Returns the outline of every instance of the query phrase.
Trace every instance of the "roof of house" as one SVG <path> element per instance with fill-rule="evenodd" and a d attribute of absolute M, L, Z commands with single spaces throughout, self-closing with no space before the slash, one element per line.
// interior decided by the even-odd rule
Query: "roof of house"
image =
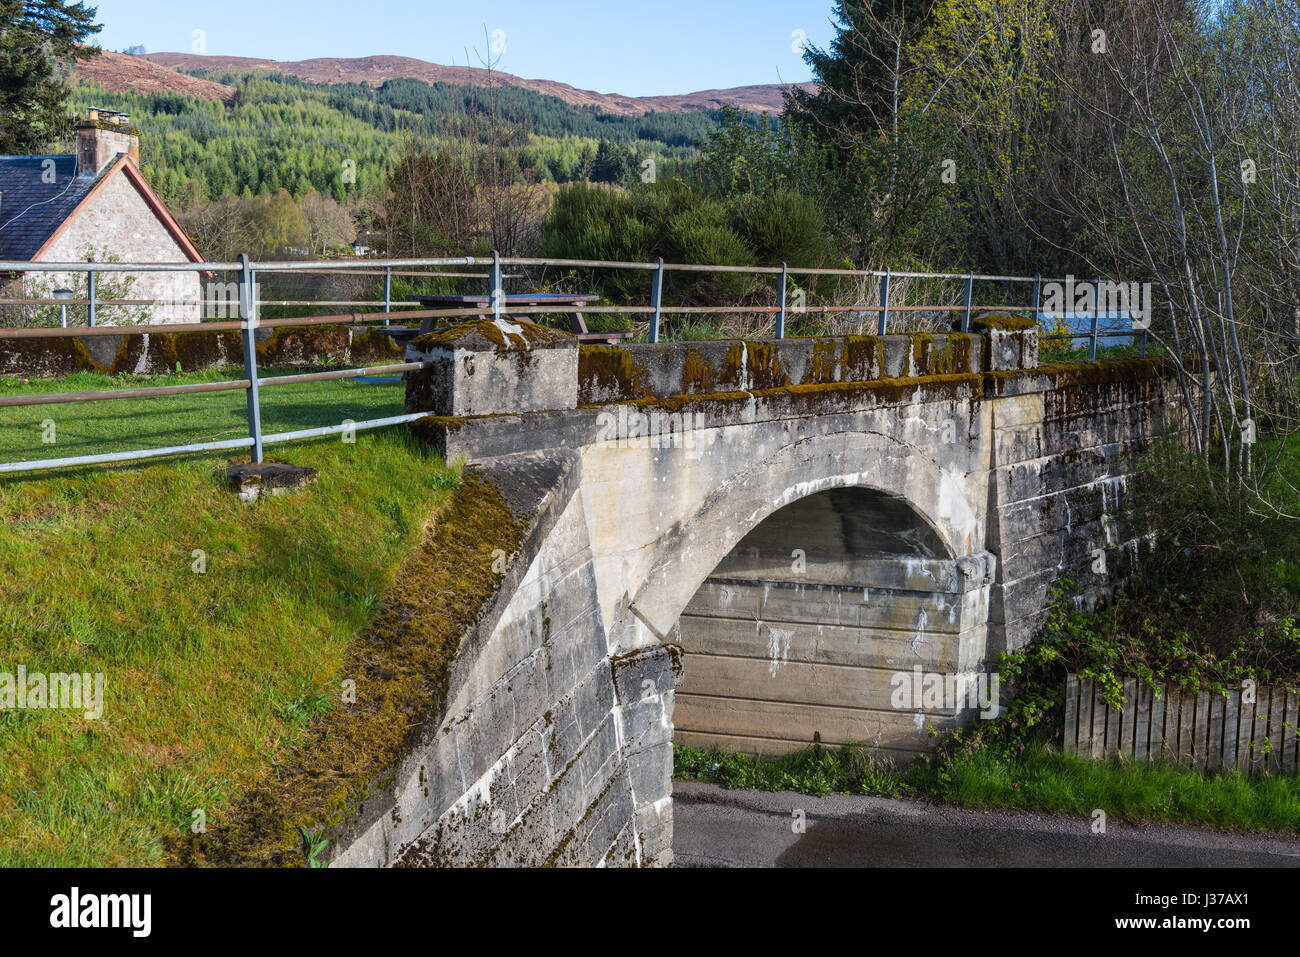
<path fill-rule="evenodd" d="M 75 155 L 0 156 L 0 259 L 12 261 L 30 260 L 88 195 L 92 189 L 113 167 L 109 164 L 97 174 L 77 174 Z"/>
<path fill-rule="evenodd" d="M 150 208 L 192 262 L 202 262 L 203 258 L 163 203 L 125 154 L 120 154 L 96 173 L 76 173 L 76 155 L 0 156 L 0 261 L 33 261 L 53 241 L 76 211 L 111 175 L 120 170 L 135 185 Z M 120 259 L 130 261 L 130 255 L 122 255 Z"/>

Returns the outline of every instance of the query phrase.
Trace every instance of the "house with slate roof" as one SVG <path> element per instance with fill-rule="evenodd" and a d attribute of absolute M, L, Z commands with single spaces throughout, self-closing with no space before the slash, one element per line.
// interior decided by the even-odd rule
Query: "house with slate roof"
<path fill-rule="evenodd" d="M 92 109 L 85 120 L 74 121 L 75 153 L 39 156 L 0 156 L 0 261 L 49 262 L 203 262 L 201 254 L 139 171 L 139 133 L 122 113 Z M 97 317 L 97 322 L 113 322 L 112 315 L 151 323 L 199 321 L 201 277 L 197 272 L 123 273 L 105 272 L 97 275 L 97 298 L 108 298 L 100 288 L 116 291 L 116 297 L 150 301 L 150 306 L 106 308 Z M 48 296 L 54 288 L 71 288 L 81 300 L 88 297 L 85 274 L 27 272 L 23 284 L 30 296 Z M 79 323 L 85 323 L 85 306 L 74 307 Z"/>

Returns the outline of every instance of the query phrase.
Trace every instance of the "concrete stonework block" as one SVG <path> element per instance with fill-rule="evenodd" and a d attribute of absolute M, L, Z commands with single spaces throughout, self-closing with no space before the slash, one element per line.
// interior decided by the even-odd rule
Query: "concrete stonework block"
<path fill-rule="evenodd" d="M 428 367 L 409 374 L 406 389 L 406 412 L 426 411 L 438 416 L 461 417 L 554 410 L 573 410 L 577 404 L 577 340 L 569 334 L 527 322 L 484 319 L 421 335 L 408 346 L 407 361 L 428 363 Z"/>
<path fill-rule="evenodd" d="M 995 372 L 1000 371 L 1033 369 L 1038 367 L 1038 332 L 1036 328 L 1019 330 L 991 328 L 986 331 L 987 370 Z"/>
<path fill-rule="evenodd" d="M 592 802 L 575 824 L 560 840 L 560 846 L 552 862 L 555 867 L 592 866 L 605 860 L 616 843 L 621 832 L 626 829 L 633 813 L 632 801 L 625 768 L 616 765 L 613 775 L 605 780 Z"/>
<path fill-rule="evenodd" d="M 542 733 L 543 725 L 540 721 L 537 726 L 527 731 L 517 744 L 514 752 L 509 759 L 509 773 L 514 786 L 517 799 L 525 806 L 531 803 L 550 781 L 551 775 L 545 757 Z"/>
<path fill-rule="evenodd" d="M 671 692 L 664 694 L 655 693 L 621 706 L 617 709 L 623 747 L 634 750 L 649 747 L 671 739 Z"/>
<path fill-rule="evenodd" d="M 672 742 L 667 740 L 642 750 L 630 752 L 627 757 L 632 791 L 639 803 L 656 802 L 670 797 L 673 762 Z"/>
<path fill-rule="evenodd" d="M 629 820 L 619 832 L 613 844 L 599 864 L 604 867 L 635 867 L 639 862 L 639 849 L 634 824 Z"/>
<path fill-rule="evenodd" d="M 641 844 L 642 865 L 650 867 L 671 867 L 673 860 L 672 844 L 673 832 L 672 801 L 665 800 L 646 804 L 638 804 L 635 811 L 636 832 Z"/>
<path fill-rule="evenodd" d="M 900 336 L 887 336 L 882 339 L 884 346 L 884 366 L 882 378 L 902 378 L 912 376 L 913 344 L 910 337 Z"/>
<path fill-rule="evenodd" d="M 614 685 L 618 701 L 623 704 L 631 704 L 642 700 L 649 696 L 659 696 L 676 688 L 681 683 L 682 669 L 680 647 L 672 645 L 657 645 L 612 658 Z"/>
<path fill-rule="evenodd" d="M 281 496 L 302 489 L 315 482 L 317 478 L 317 470 L 313 468 L 264 462 L 257 464 L 234 465 L 226 469 L 224 475 L 228 486 L 244 501 L 250 503 L 263 496 Z"/>
<path fill-rule="evenodd" d="M 572 760 L 560 768 L 559 773 L 550 788 L 551 825 L 557 833 L 563 833 L 574 826 L 591 805 L 610 775 L 604 770 L 621 759 L 612 715 L 583 744 Z"/>

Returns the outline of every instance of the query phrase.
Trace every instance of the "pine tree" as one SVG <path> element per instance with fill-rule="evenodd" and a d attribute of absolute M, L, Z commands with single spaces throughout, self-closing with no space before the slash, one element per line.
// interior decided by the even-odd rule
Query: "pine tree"
<path fill-rule="evenodd" d="M 878 119 L 891 114 L 896 48 L 887 34 L 878 28 L 896 18 L 909 27 L 919 27 L 929 16 L 935 0 L 836 0 L 834 18 L 838 23 L 836 35 L 826 50 L 809 45 L 802 56 L 811 69 L 818 88 L 812 91 L 794 87 L 786 95 L 786 114 L 789 119 L 822 129 L 868 133 L 879 129 Z"/>
<path fill-rule="evenodd" d="M 0 0 L 0 154 L 21 154 L 38 152 L 58 142 L 66 132 L 65 106 L 69 91 L 60 68 L 71 61 L 88 59 L 98 55 L 98 49 L 78 45 L 102 27 L 94 22 L 96 11 L 80 2 L 67 3 L 62 0 Z"/>

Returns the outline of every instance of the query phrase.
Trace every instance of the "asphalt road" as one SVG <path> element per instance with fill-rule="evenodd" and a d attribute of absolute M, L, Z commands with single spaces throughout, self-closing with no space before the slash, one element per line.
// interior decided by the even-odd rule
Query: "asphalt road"
<path fill-rule="evenodd" d="M 841 795 L 818 798 L 791 792 L 768 793 L 726 790 L 711 784 L 674 782 L 674 854 L 677 867 L 1165 867 L 1300 867 L 1300 837 L 1233 834 L 1205 829 L 1162 825 L 1135 826 L 1108 818 L 1104 833 L 1094 833 L 1093 818 L 1017 811 L 989 811 L 927 805 L 922 802 Z M 796 833 L 796 809 L 804 812 L 804 832 Z"/>

